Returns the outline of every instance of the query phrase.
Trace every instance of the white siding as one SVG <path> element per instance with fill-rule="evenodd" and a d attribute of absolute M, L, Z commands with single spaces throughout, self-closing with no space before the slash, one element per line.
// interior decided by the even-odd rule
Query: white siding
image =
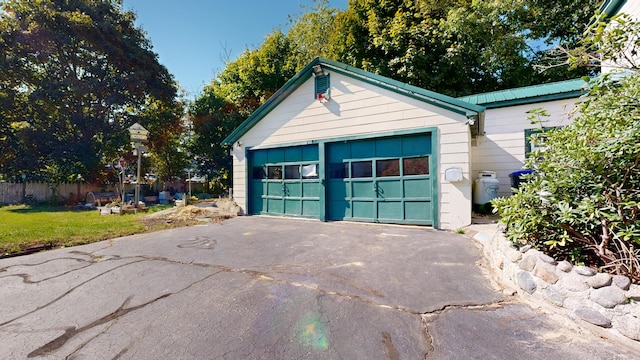
<path fill-rule="evenodd" d="M 578 99 L 568 99 L 536 104 L 532 104 L 485 110 L 485 136 L 479 136 L 476 141 L 476 145 L 472 149 L 472 164 L 473 178 L 477 178 L 477 173 L 484 170 L 495 171 L 500 182 L 499 195 L 504 196 L 510 195 L 511 191 L 509 174 L 523 168 L 525 157 L 525 129 L 535 129 L 541 125 L 532 125 L 528 119 L 527 111 L 539 107 L 547 110 L 552 115 L 545 119 L 543 126 L 547 127 L 558 126 L 565 126 L 571 123 L 569 113 L 574 107 Z"/>
<path fill-rule="evenodd" d="M 640 21 L 640 1 L 636 0 L 628 0 L 621 8 L 618 13 L 623 13 L 628 15 L 635 21 Z M 619 66 L 615 66 L 610 62 L 604 62 L 602 65 L 602 72 L 607 73 L 616 70 L 620 70 Z M 640 56 L 636 54 L 631 54 L 627 53 L 627 56 L 632 59 L 636 65 L 640 60 Z M 627 62 L 618 65 L 625 67 L 629 67 L 630 64 L 626 63 Z"/>
<path fill-rule="evenodd" d="M 241 139 L 242 147 L 234 147 L 234 196 L 237 202 L 246 209 L 247 203 L 246 195 L 244 147 L 259 148 L 279 145 L 298 144 L 318 140 L 349 136 L 370 135 L 410 129 L 423 129 L 429 127 L 438 127 L 439 144 L 437 151 L 439 186 L 439 228 L 456 229 L 471 224 L 471 198 L 469 130 L 464 116 L 336 73 L 331 73 L 331 100 L 325 104 L 314 99 L 314 83 L 311 77 L 244 135 Z M 444 170 L 451 166 L 462 167 L 465 177 L 463 182 L 453 184 L 444 182 Z"/>

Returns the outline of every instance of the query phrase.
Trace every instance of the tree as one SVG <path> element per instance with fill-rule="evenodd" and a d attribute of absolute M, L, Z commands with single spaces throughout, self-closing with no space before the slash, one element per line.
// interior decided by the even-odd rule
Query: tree
<path fill-rule="evenodd" d="M 294 75 L 295 71 L 290 65 L 291 43 L 280 30 L 274 30 L 265 40 L 261 47 L 256 49 L 247 49 L 234 61 L 228 64 L 224 71 L 219 74 L 195 101 L 190 108 L 193 124 L 194 135 L 191 143 L 190 150 L 196 160 L 199 171 L 221 181 L 223 187 L 228 188 L 231 184 L 231 160 L 228 147 L 221 145 L 222 140 L 227 136 Z"/>
<path fill-rule="evenodd" d="M 88 180 L 100 178 L 105 164 L 118 154 L 128 142 L 127 128 L 141 115 L 146 107 L 159 101 L 170 104 L 177 93 L 174 80 L 165 67 L 158 63 L 157 57 L 143 31 L 134 25 L 135 14 L 123 11 L 121 0 L 44 0 L 40 1 L 8 0 L 1 4 L 0 35 L 2 75 L 0 75 L 0 99 L 3 103 L 0 150 L 4 154 L 1 172 L 14 177 L 22 173 L 28 174 L 30 178 L 58 182 L 82 177 Z M 167 122 L 175 119 L 155 118 L 148 121 Z M 144 120 L 142 125 L 154 127 Z"/>
<path fill-rule="evenodd" d="M 566 259 L 598 266 L 607 271 L 630 276 L 635 283 L 640 283 L 640 146 L 640 75 L 635 50 L 640 43 L 636 35 L 640 24 L 622 16 L 623 21 L 615 21 L 608 24 L 594 23 L 578 48 L 570 50 L 569 64 L 586 60 L 593 64 L 595 58 L 587 54 L 598 53 L 601 61 L 620 66 L 633 73 L 622 78 L 616 73 L 604 75 L 592 82 L 588 96 L 579 106 L 576 117 L 571 125 L 539 135 L 534 141 L 545 146 L 545 150 L 534 152 L 525 165 L 537 171 L 537 175 L 511 197 L 494 200 L 494 205 L 507 227 L 507 237 L 516 244 L 528 243 L 545 250 L 559 259 Z"/>
<path fill-rule="evenodd" d="M 335 58 L 336 32 L 336 17 L 340 12 L 337 8 L 330 8 L 328 0 L 314 0 L 315 7 L 302 7 L 302 11 L 297 15 L 289 17 L 289 29 L 286 36 L 291 46 L 291 50 L 287 57 L 288 66 L 287 67 L 297 72 L 303 68 L 316 57 Z"/>
<path fill-rule="evenodd" d="M 532 45 L 535 41 L 539 44 L 560 42 L 574 38 L 583 30 L 570 27 L 568 21 L 556 22 L 540 20 L 540 14 L 552 13 L 555 19 L 560 18 L 559 9 L 564 14 L 566 10 L 563 5 L 570 4 L 578 19 L 588 19 L 594 9 L 589 5 L 596 1 L 581 4 L 575 1 L 547 2 L 533 0 L 491 1 L 460 0 L 445 2 L 434 0 L 392 0 L 386 1 L 362 0 L 351 0 L 347 11 L 337 15 L 336 23 L 339 40 L 335 46 L 336 58 L 351 65 L 421 87 L 453 96 L 458 96 L 534 84 L 545 81 L 560 80 L 585 74 L 585 69 L 570 73 L 557 72 L 549 75 L 539 75 L 533 65 L 540 60 L 545 49 L 536 49 Z"/>

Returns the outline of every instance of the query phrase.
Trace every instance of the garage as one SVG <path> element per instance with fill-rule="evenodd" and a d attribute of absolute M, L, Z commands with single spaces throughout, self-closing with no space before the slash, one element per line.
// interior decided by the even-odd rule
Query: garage
<path fill-rule="evenodd" d="M 333 143 L 327 145 L 328 178 L 327 185 L 327 219 L 332 220 L 344 220 L 389 223 L 433 225 L 434 217 L 433 189 L 437 186 L 431 175 L 432 138 L 430 134 Z"/>
<path fill-rule="evenodd" d="M 257 215 L 270 215 L 318 218 L 320 214 L 320 185 L 318 173 L 318 147 L 313 145 L 282 148 L 259 150 L 249 152 L 251 168 L 250 197 L 250 214 Z"/>
<path fill-rule="evenodd" d="M 476 138 L 483 133 L 484 111 L 483 107 L 403 83 L 334 61 L 317 57 L 293 77 L 258 108 L 222 142 L 229 147 L 233 162 L 233 198 L 248 215 L 269 215 L 315 219 L 322 221 L 349 221 L 425 225 L 443 229 L 457 229 L 471 223 L 472 166 L 471 157 Z"/>

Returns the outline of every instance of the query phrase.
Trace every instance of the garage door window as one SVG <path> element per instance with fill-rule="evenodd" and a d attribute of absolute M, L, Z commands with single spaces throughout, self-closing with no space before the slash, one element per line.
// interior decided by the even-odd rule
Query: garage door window
<path fill-rule="evenodd" d="M 424 157 L 408 158 L 403 159 L 404 175 L 429 175 L 429 157 L 425 156 Z"/>
<path fill-rule="evenodd" d="M 289 165 L 285 166 L 285 179 L 300 179 L 300 166 L 298 165 Z"/>
<path fill-rule="evenodd" d="M 268 166 L 268 179 L 282 179 L 282 167 L 280 166 Z"/>
<path fill-rule="evenodd" d="M 351 178 L 368 178 L 372 177 L 372 161 L 359 161 L 351 163 Z"/>
<path fill-rule="evenodd" d="M 318 179 L 318 177 L 317 164 L 310 164 L 308 165 L 302 165 L 302 178 L 305 179 Z"/>
<path fill-rule="evenodd" d="M 400 176 L 400 159 L 390 159 L 388 160 L 378 160 L 376 163 L 376 176 L 381 177 Z"/>

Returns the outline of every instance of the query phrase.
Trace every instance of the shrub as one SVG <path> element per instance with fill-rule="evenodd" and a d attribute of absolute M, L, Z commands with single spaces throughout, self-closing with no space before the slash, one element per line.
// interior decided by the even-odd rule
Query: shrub
<path fill-rule="evenodd" d="M 601 77 L 593 84 L 588 97 L 578 105 L 579 112 L 572 125 L 546 132 L 532 141 L 539 143 L 544 140 L 545 150 L 534 152 L 525 165 L 538 171 L 529 183 L 523 184 L 512 197 L 495 199 L 493 205 L 507 227 L 506 234 L 513 243 L 530 244 L 558 258 L 587 263 L 611 272 L 630 276 L 636 283 L 640 282 L 640 80 L 640 74 L 633 74 L 618 82 L 607 76 Z"/>

